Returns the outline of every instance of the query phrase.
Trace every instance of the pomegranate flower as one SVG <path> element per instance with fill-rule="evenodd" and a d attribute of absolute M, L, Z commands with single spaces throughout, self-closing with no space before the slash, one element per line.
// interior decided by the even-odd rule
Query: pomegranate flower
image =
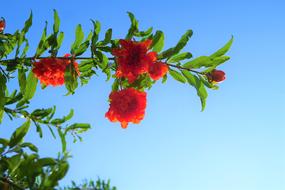
<path fill-rule="evenodd" d="M 34 67 L 33 67 L 32 71 L 42 84 L 46 85 L 59 86 L 64 84 L 64 76 L 67 65 L 71 63 L 71 60 L 67 59 L 49 58 L 44 58 L 33 64 Z M 74 62 L 74 66 L 79 76 L 78 63 Z M 65 56 L 66 58 L 70 55 L 66 54 Z"/>
<path fill-rule="evenodd" d="M 149 68 L 149 73 L 150 77 L 154 80 L 158 80 L 165 75 L 168 71 L 168 65 L 164 64 L 166 63 L 160 62 L 156 62 L 152 64 L 151 65 Z"/>
<path fill-rule="evenodd" d="M 1 34 L 4 30 L 6 26 L 6 23 L 4 18 L 2 17 L 0 21 L 0 32 Z"/>
<path fill-rule="evenodd" d="M 115 57 L 118 65 L 116 73 L 116 76 L 120 78 L 124 77 L 128 79 L 129 83 L 133 83 L 137 78 L 140 75 L 148 72 L 150 64 L 152 64 L 155 60 L 156 62 L 156 56 L 157 56 L 156 52 L 148 52 L 150 46 L 152 42 L 151 40 L 146 40 L 142 42 L 139 42 L 127 40 L 120 40 L 119 44 L 120 42 L 121 47 L 116 49 L 113 49 L 112 53 Z"/>
<path fill-rule="evenodd" d="M 139 91 L 133 88 L 123 89 L 125 90 L 116 91 L 112 92 L 109 97 L 110 101 L 110 107 L 108 111 L 105 115 L 110 121 L 115 122 L 121 122 L 121 127 L 123 128 L 127 128 L 129 122 L 135 123 L 137 124 L 138 123 L 144 118 L 146 106 L 146 93 L 144 92 Z"/>

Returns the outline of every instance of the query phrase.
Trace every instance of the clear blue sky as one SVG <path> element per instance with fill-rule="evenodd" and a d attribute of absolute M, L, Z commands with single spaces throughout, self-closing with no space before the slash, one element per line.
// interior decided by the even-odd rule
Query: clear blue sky
<path fill-rule="evenodd" d="M 229 55 L 233 58 L 220 68 L 227 73 L 227 80 L 221 84 L 219 91 L 210 91 L 206 111 L 200 113 L 200 103 L 193 88 L 180 84 L 171 79 L 164 85 L 157 83 L 148 94 L 148 104 L 145 118 L 140 125 L 130 125 L 127 130 L 121 129 L 118 123 L 111 123 L 103 117 L 108 108 L 107 100 L 111 83 L 105 83 L 104 75 L 93 79 L 89 84 L 79 89 L 74 96 L 64 97 L 65 88 L 50 88 L 43 91 L 39 89 L 32 103 L 36 107 L 58 105 L 58 116 L 64 114 L 71 108 L 75 109 L 74 121 L 92 123 L 93 129 L 84 136 L 84 142 L 72 144 L 68 147 L 74 157 L 70 161 L 71 169 L 61 184 L 66 184 L 73 179 L 77 181 L 86 178 L 110 178 L 112 183 L 120 190 L 238 190 L 285 190 L 285 80 L 284 76 L 285 64 L 284 58 L 285 46 L 285 2 L 281 0 L 246 0 L 232 1 L 220 0 L 210 1 L 178 0 L 174 1 L 152 0 L 137 1 L 131 0 L 112 0 L 106 1 L 88 0 L 74 1 L 38 0 L 22 1 L 10 0 L 1 3 L 0 15 L 7 19 L 7 32 L 12 32 L 16 29 L 21 28 L 30 11 L 33 10 L 34 23 L 29 35 L 33 51 L 38 42 L 45 20 L 52 20 L 53 8 L 57 9 L 61 18 L 61 28 L 65 33 L 65 41 L 60 53 L 67 53 L 74 36 L 74 27 L 80 22 L 87 33 L 91 28 L 90 18 L 100 20 L 104 30 L 112 26 L 116 38 L 123 37 L 127 31 L 129 22 L 126 12 L 131 11 L 138 17 L 142 29 L 152 26 L 165 32 L 166 36 L 166 48 L 174 45 L 183 33 L 189 28 L 194 30 L 194 35 L 186 49 L 196 56 L 210 54 L 220 47 L 234 34 L 235 40 Z M 34 142 L 41 147 L 42 155 L 55 156 L 60 149 L 60 142 L 52 139 L 46 130 L 45 139 L 38 139 L 33 128 L 27 140 Z M 1 126 L 1 135 L 10 136 L 10 131 L 5 128 L 16 128 L 10 122 L 10 126 Z"/>

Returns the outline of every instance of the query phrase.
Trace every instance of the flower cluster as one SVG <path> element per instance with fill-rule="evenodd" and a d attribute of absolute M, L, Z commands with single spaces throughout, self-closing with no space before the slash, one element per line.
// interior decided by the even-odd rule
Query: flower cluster
<path fill-rule="evenodd" d="M 71 62 L 71 60 L 69 59 L 48 58 L 43 58 L 45 59 L 40 59 L 39 61 L 34 63 L 33 66 L 34 66 L 32 70 L 35 75 L 40 81 L 42 84 L 46 85 L 59 86 L 64 84 L 64 76 L 66 68 Z M 78 63 L 74 62 L 73 64 L 79 76 Z M 67 55 L 66 53 L 65 57 L 69 57 L 68 53 Z"/>
<path fill-rule="evenodd" d="M 113 49 L 112 54 L 115 56 L 117 65 L 116 73 L 116 77 L 120 78 L 125 77 L 131 85 L 140 75 L 147 73 L 151 79 L 158 80 L 165 75 L 168 71 L 168 65 L 164 63 L 157 60 L 157 52 L 150 52 L 149 50 L 153 40 L 146 40 L 142 42 L 133 41 L 129 40 L 120 40 L 120 48 Z M 121 127 L 126 128 L 129 122 L 138 123 L 144 118 L 145 111 L 146 107 L 146 93 L 140 91 L 133 88 L 127 88 L 119 91 L 115 91 L 111 93 L 109 98 L 110 102 L 110 107 L 108 111 L 105 116 L 112 122 L 121 122 Z"/>
<path fill-rule="evenodd" d="M 127 128 L 129 122 L 138 123 L 144 118 L 145 111 L 146 107 L 146 94 L 147 93 L 136 90 L 133 88 L 127 88 L 129 89 L 124 89 L 120 91 L 115 91 L 111 93 L 109 97 L 110 101 L 110 107 L 108 111 L 105 115 L 109 120 L 113 122 L 117 122 L 117 121 L 121 122 L 121 127 L 123 128 Z"/>
<path fill-rule="evenodd" d="M 164 63 L 160 62 L 156 62 L 157 58 L 157 52 L 148 52 L 151 44 L 152 44 L 152 40 L 146 40 L 142 42 L 138 42 L 129 40 L 120 40 L 121 48 L 113 49 L 112 53 L 116 58 L 117 65 L 116 76 L 119 78 L 124 77 L 128 79 L 129 83 L 133 83 L 137 79 L 140 74 L 148 73 L 153 80 L 157 80 L 166 74 L 168 70 L 168 66 Z"/>

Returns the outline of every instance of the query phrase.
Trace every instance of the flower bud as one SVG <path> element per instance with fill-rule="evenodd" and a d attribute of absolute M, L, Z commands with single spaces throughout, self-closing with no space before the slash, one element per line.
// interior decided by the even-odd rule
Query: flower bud
<path fill-rule="evenodd" d="M 224 81 L 226 79 L 225 75 L 225 71 L 224 73 L 223 71 L 214 69 L 214 70 L 207 74 L 207 77 L 210 82 L 212 82 L 216 83 Z"/>

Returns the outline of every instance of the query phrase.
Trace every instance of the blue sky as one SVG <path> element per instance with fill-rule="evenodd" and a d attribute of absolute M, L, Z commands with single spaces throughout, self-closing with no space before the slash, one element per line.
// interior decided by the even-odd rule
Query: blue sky
<path fill-rule="evenodd" d="M 61 184 L 68 184 L 71 180 L 80 181 L 85 178 L 110 178 L 113 185 L 117 186 L 119 190 L 150 190 L 154 189 L 165 190 L 183 190 L 187 189 L 200 190 L 285 190 L 285 120 L 284 55 L 285 39 L 284 12 L 285 2 L 281 0 L 248 1 L 202 0 L 151 1 L 113 0 L 106 1 L 88 0 L 74 1 L 38 0 L 23 1 L 10 0 L 1 3 L 1 15 L 7 19 L 7 32 L 12 32 L 21 27 L 32 9 L 34 16 L 34 24 L 29 34 L 32 53 L 39 41 L 45 20 L 52 21 L 52 9 L 57 9 L 61 19 L 61 30 L 65 32 L 65 40 L 60 52 L 64 54 L 69 51 L 71 42 L 74 38 L 74 29 L 77 24 L 81 23 L 86 33 L 92 28 L 90 19 L 101 20 L 103 31 L 112 26 L 115 37 L 120 38 L 124 36 L 129 26 L 129 22 L 126 12 L 130 11 L 134 13 L 140 22 L 141 29 L 145 29 L 150 26 L 165 32 L 166 38 L 166 47 L 173 46 L 187 29 L 193 29 L 194 35 L 185 50 L 192 52 L 194 56 L 209 55 L 219 48 L 234 34 L 235 40 L 233 46 L 229 53 L 231 60 L 219 68 L 226 72 L 227 78 L 218 91 L 210 91 L 206 111 L 200 113 L 200 103 L 193 88 L 169 79 L 165 85 L 158 83 L 148 92 L 148 104 L 145 119 L 138 125 L 130 125 L 127 130 L 121 129 L 118 123 L 111 123 L 103 117 L 108 108 L 107 98 L 111 88 L 111 82 L 106 83 L 103 75 L 93 78 L 89 84 L 79 89 L 74 96 L 64 97 L 65 88 L 50 88 L 43 91 L 39 89 L 31 104 L 35 107 L 45 107 L 57 105 L 59 116 L 68 112 L 71 107 L 75 109 L 74 122 L 90 122 L 94 128 L 84 136 L 84 142 L 68 145 L 73 157 L 70 161 L 71 169 Z M 60 149 L 60 142 L 52 139 L 47 130 L 44 139 L 37 138 L 34 128 L 26 139 L 39 145 L 42 155 L 55 156 Z M 1 125 L 1 135 L 8 136 L 16 126 L 9 122 L 9 127 Z"/>

